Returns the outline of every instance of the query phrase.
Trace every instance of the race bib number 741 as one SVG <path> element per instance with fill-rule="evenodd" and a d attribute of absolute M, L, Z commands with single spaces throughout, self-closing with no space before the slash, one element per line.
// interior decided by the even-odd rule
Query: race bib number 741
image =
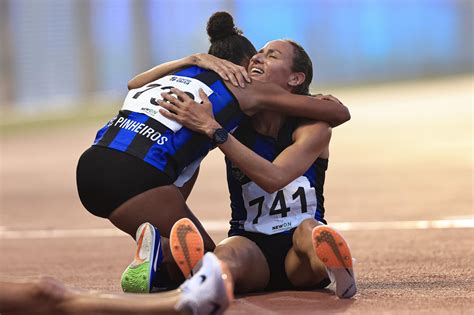
<path fill-rule="evenodd" d="M 270 194 L 266 192 L 253 182 L 242 185 L 242 192 L 245 205 L 247 212 L 247 218 L 244 224 L 244 229 L 247 231 L 269 234 L 279 233 L 296 227 L 304 220 L 308 218 L 314 218 L 317 207 L 317 203 L 315 189 L 310 184 L 306 177 L 301 176 L 277 192 Z"/>
<path fill-rule="evenodd" d="M 182 125 L 163 116 L 158 110 L 164 107 L 160 107 L 157 100 L 163 100 L 160 93 L 169 92 L 171 88 L 176 88 L 184 92 L 192 99 L 198 103 L 202 102 L 199 96 L 199 88 L 203 89 L 207 96 L 211 95 L 213 91 L 204 83 L 196 79 L 174 75 L 169 75 L 152 82 L 140 88 L 130 90 L 125 99 L 122 109 L 145 114 L 150 117 L 158 121 L 175 132 L 182 128 Z"/>

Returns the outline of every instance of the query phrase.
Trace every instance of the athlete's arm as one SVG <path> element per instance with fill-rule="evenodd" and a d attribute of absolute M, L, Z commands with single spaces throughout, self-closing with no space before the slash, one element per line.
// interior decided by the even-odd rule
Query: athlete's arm
<path fill-rule="evenodd" d="M 277 156 L 273 162 L 271 162 L 261 157 L 240 142 L 230 134 L 227 141 L 219 146 L 220 150 L 245 174 L 260 187 L 268 193 L 272 193 L 281 189 L 300 176 L 304 174 L 328 145 L 331 137 L 331 128 L 326 122 L 316 122 L 312 121 L 304 124 L 297 128 L 293 134 L 293 144 L 289 146 Z"/>
<path fill-rule="evenodd" d="M 229 61 L 207 54 L 195 54 L 190 56 L 164 63 L 157 66 L 136 76 L 128 82 L 128 90 L 141 87 L 148 83 L 158 79 L 171 73 L 179 70 L 187 66 L 198 66 L 202 68 L 211 70 L 217 73 L 223 80 L 228 81 L 233 85 L 244 87 L 246 86 L 245 82 L 251 82 L 246 70 L 243 66 L 236 65 Z"/>
<path fill-rule="evenodd" d="M 252 115 L 258 111 L 263 110 L 277 111 L 292 116 L 307 118 L 327 122 L 332 128 L 350 120 L 350 114 L 348 108 L 338 101 L 333 101 L 316 97 L 295 94 L 291 93 L 274 83 L 266 83 L 253 80 L 251 84 L 247 86 L 246 90 L 226 84 L 236 97 L 243 112 L 248 115 Z"/>
<path fill-rule="evenodd" d="M 275 160 L 271 162 L 261 157 L 241 143 L 234 137 L 230 134 L 227 141 L 219 146 L 222 152 L 253 181 L 268 193 L 272 193 L 282 188 L 304 173 L 328 145 L 331 135 L 331 129 L 328 124 L 321 122 L 307 122 L 300 126 L 293 134 L 293 139 L 294 143 L 281 152 Z M 202 117 L 189 118 L 189 112 L 185 103 L 189 97 L 185 94 L 179 91 L 174 91 L 180 99 L 169 96 L 164 97 L 173 104 L 162 102 L 159 104 L 172 112 L 161 110 L 161 113 L 165 116 L 176 121 L 197 132 L 204 133 L 211 138 L 215 130 L 221 127 L 212 117 L 212 105 L 209 101 L 204 92 L 199 93 L 204 103 L 200 106 L 194 106 L 204 109 L 204 111 L 197 111 L 194 113 L 201 113 Z M 189 119 L 200 122 L 198 123 L 189 123 Z M 201 119 L 211 115 L 212 119 L 207 118 Z"/>

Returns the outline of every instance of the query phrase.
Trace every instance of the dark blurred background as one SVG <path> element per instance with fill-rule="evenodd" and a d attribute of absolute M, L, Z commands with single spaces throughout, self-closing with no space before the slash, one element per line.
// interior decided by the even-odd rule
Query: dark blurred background
<path fill-rule="evenodd" d="M 234 16 L 236 24 L 259 49 L 269 40 L 281 38 L 294 39 L 306 48 L 313 60 L 315 73 L 313 90 L 319 87 L 370 84 L 395 80 L 420 79 L 473 72 L 473 1 L 463 0 L 256 0 L 0 0 L 0 111 L 34 114 L 48 110 L 75 108 L 88 104 L 109 104 L 109 99 L 114 101 L 126 95 L 126 83 L 134 75 L 159 63 L 198 52 L 206 52 L 209 45 L 205 29 L 207 20 L 213 12 L 223 10 L 230 12 Z"/>

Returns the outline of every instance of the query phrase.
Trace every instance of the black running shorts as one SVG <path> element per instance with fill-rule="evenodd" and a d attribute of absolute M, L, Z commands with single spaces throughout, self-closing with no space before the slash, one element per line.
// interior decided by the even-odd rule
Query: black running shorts
<path fill-rule="evenodd" d="M 77 187 L 80 199 L 85 208 L 94 215 L 105 218 L 108 218 L 113 211 L 126 201 L 137 195 L 153 188 L 173 184 L 172 180 L 166 175 L 156 168 L 140 159 L 126 153 L 104 147 L 97 146 L 93 146 L 82 154 L 77 165 L 76 176 Z"/>
<path fill-rule="evenodd" d="M 237 231 L 235 230 L 229 233 L 229 237 L 237 235 L 245 237 L 253 241 L 259 248 L 265 257 L 270 270 L 270 279 L 265 291 L 296 290 L 298 289 L 291 283 L 287 276 L 285 269 L 285 260 L 288 252 L 293 245 L 292 241 L 295 228 L 286 233 L 281 233 L 272 235 L 268 235 L 260 233 L 256 233 L 244 231 Z M 330 279 L 325 279 L 321 283 L 309 289 L 320 289 L 324 288 L 330 284 Z"/>

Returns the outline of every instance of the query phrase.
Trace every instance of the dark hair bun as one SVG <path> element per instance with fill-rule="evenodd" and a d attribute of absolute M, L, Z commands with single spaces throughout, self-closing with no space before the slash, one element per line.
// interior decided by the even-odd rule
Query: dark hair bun
<path fill-rule="evenodd" d="M 212 43 L 218 40 L 234 35 L 240 35 L 243 33 L 235 27 L 234 23 L 233 18 L 229 13 L 225 12 L 215 12 L 209 19 L 207 25 L 207 32 L 209 36 L 210 42 Z"/>

